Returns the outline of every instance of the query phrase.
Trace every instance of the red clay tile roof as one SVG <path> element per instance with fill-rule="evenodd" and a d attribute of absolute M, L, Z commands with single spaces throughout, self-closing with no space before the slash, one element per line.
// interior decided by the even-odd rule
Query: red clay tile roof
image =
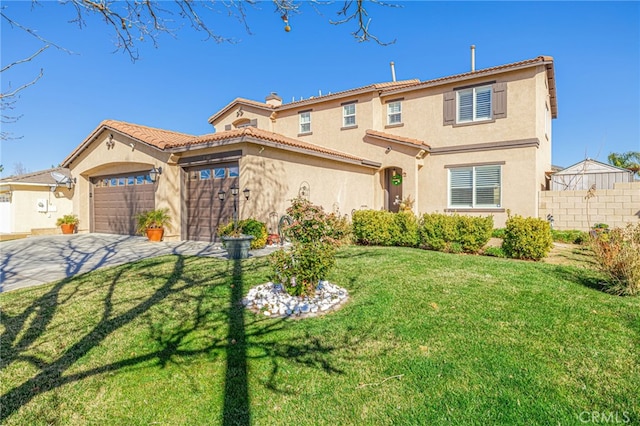
<path fill-rule="evenodd" d="M 468 72 L 429 80 L 421 82 L 408 88 L 390 88 L 385 90 L 385 94 L 405 92 L 409 90 L 417 89 L 445 84 L 451 81 L 459 80 L 469 78 L 473 78 L 485 75 L 490 75 L 509 70 L 529 67 L 539 65 L 546 65 L 547 69 L 547 77 L 549 84 L 549 89 L 551 105 L 551 110 L 553 118 L 557 118 L 557 102 L 555 80 L 553 64 L 554 59 L 550 56 L 541 56 L 534 58 L 521 61 Z"/>
<path fill-rule="evenodd" d="M 246 128 L 236 129 L 204 135 L 193 139 L 187 144 L 182 143 L 172 145 L 172 148 L 189 145 L 191 147 L 196 147 L 201 144 L 210 145 L 216 145 L 231 142 L 243 142 L 248 141 L 257 142 L 262 141 L 267 142 L 271 142 L 277 145 L 282 145 L 282 148 L 295 148 L 349 160 L 358 162 L 367 161 L 364 159 L 350 154 L 309 143 L 296 139 L 290 138 L 280 134 L 253 127 L 244 127 Z"/>
<path fill-rule="evenodd" d="M 416 139 L 399 136 L 383 132 L 368 129 L 366 132 L 366 136 L 382 139 L 386 141 L 399 143 L 403 144 L 414 145 L 419 148 L 423 148 L 430 149 L 429 145 L 423 141 Z"/>
<path fill-rule="evenodd" d="M 196 136 L 177 132 L 129 123 L 120 121 L 110 120 L 106 120 L 101 123 L 101 126 L 121 132 L 133 138 L 162 149 L 169 146 L 186 142 L 192 140 Z"/>
<path fill-rule="evenodd" d="M 355 94 L 377 90 L 394 89 L 415 85 L 420 83 L 420 79 L 402 80 L 401 81 L 377 83 L 352 89 L 342 91 L 295 101 L 276 106 L 243 98 L 237 98 L 228 104 L 209 118 L 207 122 L 212 123 L 222 116 L 237 105 L 247 105 L 270 110 L 279 110 L 291 108 L 295 108 L 308 103 L 312 103 L 336 97 L 338 98 Z"/>
<path fill-rule="evenodd" d="M 208 146 L 214 146 L 234 143 L 247 142 L 259 143 L 263 141 L 279 148 L 299 150 L 314 155 L 325 156 L 350 162 L 375 166 L 377 163 L 339 151 L 330 149 L 257 128 L 249 127 L 199 136 L 196 136 L 112 120 L 105 120 L 63 161 L 63 165 L 68 166 L 94 139 L 101 131 L 108 130 L 116 131 L 164 151 L 180 152 L 186 147 L 199 149 L 199 145 Z"/>
<path fill-rule="evenodd" d="M 193 139 L 196 136 L 187 134 L 145 126 L 119 121 L 107 119 L 102 121 L 94 130 L 61 164 L 67 167 L 84 149 L 101 132 L 106 129 L 118 132 L 163 150 L 168 144 L 177 143 Z"/>

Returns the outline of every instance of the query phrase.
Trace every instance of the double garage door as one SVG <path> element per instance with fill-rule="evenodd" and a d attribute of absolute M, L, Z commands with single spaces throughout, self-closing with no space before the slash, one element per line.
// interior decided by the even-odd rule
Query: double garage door
<path fill-rule="evenodd" d="M 192 240 L 212 242 L 217 240 L 217 230 L 220 225 L 226 224 L 234 218 L 234 198 L 231 192 L 231 188 L 238 185 L 239 168 L 237 162 L 185 168 L 186 182 L 186 239 Z M 135 217 L 137 213 L 155 208 L 155 184 L 151 181 L 147 171 L 123 174 L 103 176 L 93 178 L 93 223 L 92 232 L 128 235 L 134 235 L 136 231 L 136 222 Z M 236 198 L 236 204 L 245 201 L 241 191 Z M 224 200 L 220 200 L 219 191 L 225 191 Z M 180 193 L 174 195 L 180 198 Z"/>
<path fill-rule="evenodd" d="M 93 224 L 92 231 L 98 233 L 105 233 L 127 235 L 134 235 L 136 231 L 136 214 L 146 210 L 155 209 L 155 185 L 149 177 L 148 171 L 97 177 L 92 179 L 93 185 Z"/>

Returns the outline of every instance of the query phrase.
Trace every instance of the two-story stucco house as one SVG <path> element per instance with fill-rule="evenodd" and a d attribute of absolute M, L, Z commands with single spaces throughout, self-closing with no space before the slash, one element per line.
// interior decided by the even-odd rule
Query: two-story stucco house
<path fill-rule="evenodd" d="M 167 238 L 213 241 L 218 224 L 229 220 L 233 212 L 232 186 L 240 189 L 235 199 L 241 217 L 255 217 L 269 223 L 269 218 L 283 214 L 291 199 L 301 194 L 328 210 L 338 210 L 344 215 L 361 208 L 398 210 L 398 201 L 411 196 L 416 213 L 441 212 L 493 216 L 496 226 L 504 226 L 508 209 L 515 214 L 538 217 L 538 192 L 546 187 L 546 172 L 551 170 L 551 120 L 557 116 L 557 108 L 553 58 L 544 56 L 528 60 L 426 81 L 410 80 L 380 83 L 284 104 L 274 92 L 262 102 L 237 98 L 208 119 L 216 131 L 200 137 L 112 120 L 103 121 L 63 162 L 77 180 L 73 210 L 79 214 L 85 232 L 133 233 L 133 216 L 140 210 L 156 207 L 169 207 L 175 223 Z M 149 175 L 150 169 L 162 172 L 153 180 Z M 248 200 L 242 193 L 248 188 Z"/>

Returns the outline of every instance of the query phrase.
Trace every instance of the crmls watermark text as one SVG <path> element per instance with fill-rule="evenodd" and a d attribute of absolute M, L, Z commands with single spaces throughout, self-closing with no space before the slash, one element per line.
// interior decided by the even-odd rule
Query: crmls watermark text
<path fill-rule="evenodd" d="M 631 420 L 629 412 L 625 411 L 620 412 L 618 411 L 582 411 L 578 417 L 581 423 L 608 424 L 628 424 Z"/>

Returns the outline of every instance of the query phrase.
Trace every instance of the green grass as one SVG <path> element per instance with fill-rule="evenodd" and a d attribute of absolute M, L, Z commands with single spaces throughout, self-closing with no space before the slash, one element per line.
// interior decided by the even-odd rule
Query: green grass
<path fill-rule="evenodd" d="M 637 425 L 640 421 L 640 298 L 622 298 L 599 292 L 597 273 L 583 267 L 517 261 L 480 256 L 455 255 L 404 248 L 350 247 L 342 249 L 330 280 L 349 289 L 351 299 L 342 309 L 326 316 L 301 320 L 268 319 L 245 311 L 237 302 L 250 287 L 266 282 L 269 271 L 265 258 L 233 262 L 207 258 L 166 256 L 94 272 L 44 286 L 0 295 L 2 313 L 0 377 L 1 424 L 9 425 L 89 424 L 362 425 L 496 424 L 515 425 L 580 424 L 581 412 L 618 413 Z"/>

